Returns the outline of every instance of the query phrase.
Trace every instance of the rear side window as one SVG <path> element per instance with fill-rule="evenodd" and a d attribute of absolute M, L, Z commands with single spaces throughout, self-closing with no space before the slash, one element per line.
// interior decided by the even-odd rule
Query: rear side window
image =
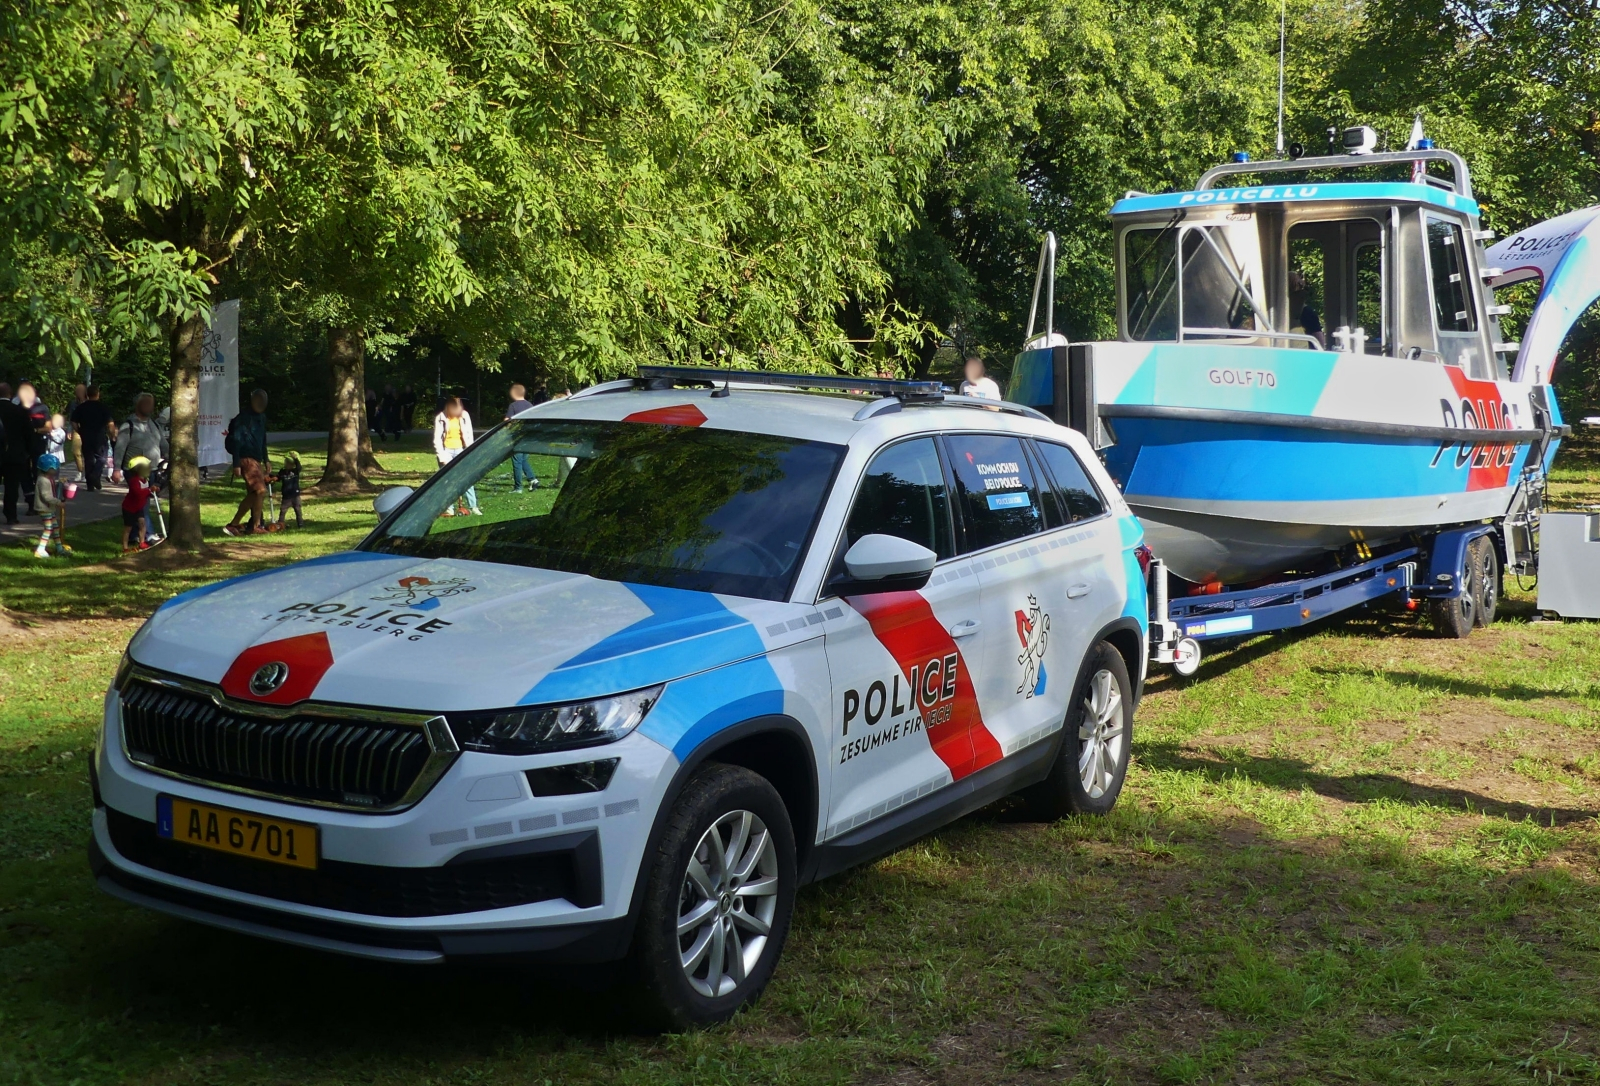
<path fill-rule="evenodd" d="M 846 547 L 868 534 L 885 534 L 916 542 L 934 551 L 942 561 L 954 554 L 947 486 L 933 439 L 924 438 L 899 443 L 879 453 L 867 468 L 846 524 Z"/>
<path fill-rule="evenodd" d="M 1094 518 L 1105 512 L 1104 501 L 1074 452 L 1066 446 L 1041 441 L 1036 444 L 1055 486 L 1064 521 L 1070 522 Z"/>
<path fill-rule="evenodd" d="M 972 552 L 1042 531 L 1046 527 L 1040 501 L 1040 489 L 1021 441 L 1013 437 L 977 434 L 957 434 L 946 437 L 966 534 L 965 549 Z"/>

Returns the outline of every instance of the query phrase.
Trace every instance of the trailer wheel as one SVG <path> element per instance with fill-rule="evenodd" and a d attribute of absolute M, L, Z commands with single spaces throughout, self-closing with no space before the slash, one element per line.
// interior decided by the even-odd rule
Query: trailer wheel
<path fill-rule="evenodd" d="M 1466 548 L 1462 568 L 1455 573 L 1461 588 L 1460 594 L 1452 599 L 1433 600 L 1430 605 L 1430 617 L 1436 633 L 1442 637 L 1460 639 L 1468 637 L 1477 622 L 1482 591 L 1479 583 L 1480 567 L 1475 549 L 1477 545 L 1476 540 Z"/>
<path fill-rule="evenodd" d="M 1191 677 L 1197 672 L 1202 656 L 1200 645 L 1194 638 L 1184 637 L 1179 640 L 1174 647 L 1172 666 L 1175 672 L 1182 677 Z"/>
<path fill-rule="evenodd" d="M 1495 620 L 1499 596 L 1500 578 L 1498 555 L 1490 536 L 1481 536 L 1469 545 L 1469 561 L 1473 562 L 1479 592 L 1475 620 L 1476 626 L 1487 627 Z"/>

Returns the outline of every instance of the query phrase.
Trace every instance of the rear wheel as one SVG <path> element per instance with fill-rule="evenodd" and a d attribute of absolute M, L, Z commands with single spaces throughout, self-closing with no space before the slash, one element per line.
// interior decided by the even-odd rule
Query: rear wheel
<path fill-rule="evenodd" d="M 1460 639 L 1468 637 L 1478 620 L 1481 591 L 1479 583 L 1479 569 L 1474 540 L 1465 550 L 1461 568 L 1456 571 L 1456 581 L 1460 588 L 1460 594 L 1450 599 L 1435 600 L 1430 603 L 1430 617 L 1436 633 L 1442 637 Z"/>
<path fill-rule="evenodd" d="M 1476 625 L 1483 627 L 1490 625 L 1495 619 L 1499 599 L 1500 579 L 1499 558 L 1492 539 L 1486 535 L 1474 540 L 1469 551 L 1469 560 L 1473 560 L 1471 548 L 1477 548 L 1474 563 L 1479 589 L 1478 607 L 1475 619 Z"/>
<path fill-rule="evenodd" d="M 1051 821 L 1073 813 L 1104 815 L 1112 809 L 1123 786 L 1131 752 L 1134 701 L 1125 661 L 1112 645 L 1101 641 L 1089 653 L 1068 709 L 1059 753 L 1046 779 L 1023 793 L 1034 816 Z"/>
<path fill-rule="evenodd" d="M 685 787 L 673 809 L 657 849 L 647 885 L 639 929 L 639 961 L 646 994 L 658 1019 L 670 1028 L 687 1029 L 723 1022 L 761 994 L 775 967 L 789 927 L 796 888 L 796 850 L 787 811 L 772 785 L 749 769 L 714 764 L 696 775 Z"/>

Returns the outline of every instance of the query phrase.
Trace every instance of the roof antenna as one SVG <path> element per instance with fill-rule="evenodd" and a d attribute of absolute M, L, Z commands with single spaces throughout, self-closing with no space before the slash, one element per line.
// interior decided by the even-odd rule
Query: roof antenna
<path fill-rule="evenodd" d="M 1282 0 L 1280 11 L 1280 50 L 1278 80 L 1278 98 L 1276 150 L 1280 158 L 1285 150 L 1284 139 L 1285 63 L 1286 49 L 1286 0 Z"/>

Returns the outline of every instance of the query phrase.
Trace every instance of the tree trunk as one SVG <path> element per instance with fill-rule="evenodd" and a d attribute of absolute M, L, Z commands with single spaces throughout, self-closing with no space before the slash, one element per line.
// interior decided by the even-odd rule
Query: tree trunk
<path fill-rule="evenodd" d="M 360 375 L 357 384 L 362 396 L 362 424 L 359 437 L 359 471 L 387 475 L 387 471 L 376 458 L 371 441 L 371 432 L 373 420 L 367 417 L 364 378 L 364 347 L 363 356 L 358 369 Z"/>
<path fill-rule="evenodd" d="M 331 327 L 328 332 L 331 416 L 326 468 L 316 488 L 323 493 L 348 493 L 374 488 L 362 475 L 361 445 L 366 436 L 364 401 L 364 333 L 358 329 L 346 327 Z"/>
<path fill-rule="evenodd" d="M 172 367 L 169 472 L 166 515 L 169 545 L 187 551 L 198 551 L 202 545 L 198 451 L 198 385 L 203 337 L 206 327 L 204 319 L 197 315 L 178 323 L 170 335 L 169 350 Z"/>

